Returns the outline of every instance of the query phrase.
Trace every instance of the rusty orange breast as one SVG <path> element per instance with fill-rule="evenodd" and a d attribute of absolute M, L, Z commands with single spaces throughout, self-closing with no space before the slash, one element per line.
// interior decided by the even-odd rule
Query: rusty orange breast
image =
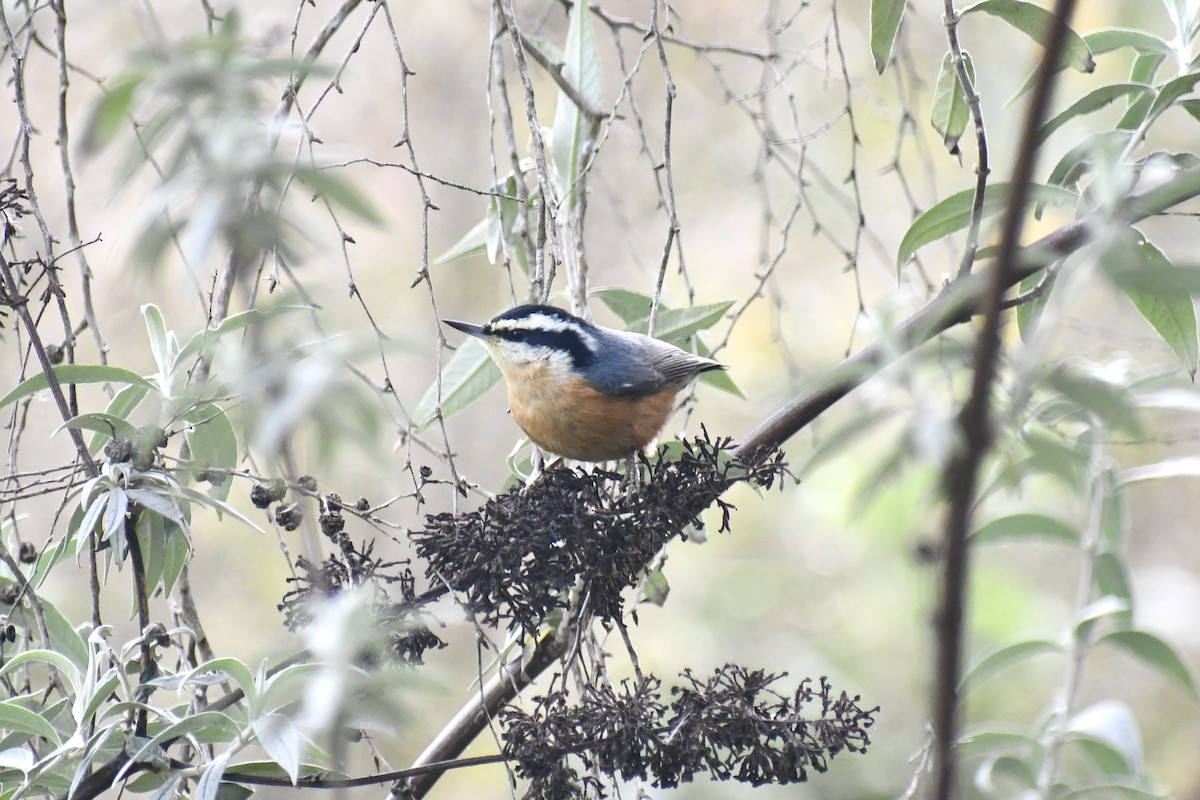
<path fill-rule="evenodd" d="M 613 397 L 596 391 L 577 378 L 560 379 L 553 365 L 543 363 L 503 369 L 508 389 L 509 403 L 514 419 L 530 439 L 541 448 L 555 454 L 582 461 L 602 461 L 623 458 L 648 445 L 660 432 L 673 409 L 675 390 L 669 387 L 657 393 L 640 397 Z"/>

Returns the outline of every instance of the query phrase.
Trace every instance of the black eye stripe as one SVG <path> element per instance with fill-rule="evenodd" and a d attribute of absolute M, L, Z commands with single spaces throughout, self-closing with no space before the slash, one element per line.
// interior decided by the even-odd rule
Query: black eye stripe
<path fill-rule="evenodd" d="M 543 347 L 566 352 L 570 357 L 577 368 L 585 367 L 592 362 L 594 355 L 579 332 L 570 328 L 557 331 L 509 327 L 490 329 L 490 334 L 507 341 L 518 342 L 537 347 Z"/>

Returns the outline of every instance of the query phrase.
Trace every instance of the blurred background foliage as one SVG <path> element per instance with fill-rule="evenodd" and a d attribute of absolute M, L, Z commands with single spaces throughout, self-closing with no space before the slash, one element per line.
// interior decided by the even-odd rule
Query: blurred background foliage
<path fill-rule="evenodd" d="M 225 500 L 267 533 L 195 504 L 188 509 L 191 590 L 213 650 L 252 666 L 296 648 L 276 609 L 297 554 L 320 550 L 311 502 L 297 534 L 249 504 L 250 476 L 308 475 L 349 501 L 364 496 L 389 524 L 356 530 L 390 559 L 410 555 L 403 532 L 431 512 L 477 506 L 527 455 L 480 351 L 452 363 L 438 318 L 482 321 L 526 296 L 537 214 L 516 220 L 517 199 L 555 193 L 561 212 L 584 205 L 583 223 L 561 218 L 559 247 L 585 269 L 597 322 L 643 326 L 664 265 L 657 332 L 673 323 L 730 367 L 727 386 L 700 385 L 663 437 L 699 426 L 735 440 L 852 351 L 882 339 L 959 269 L 963 240 L 953 224 L 913 247 L 913 219 L 975 183 L 973 127 L 945 72 L 942 4 L 910 3 L 881 75 L 868 3 L 699 2 L 657 9 L 669 71 L 661 67 L 646 2 L 603 1 L 582 34 L 560 2 L 515 3 L 526 44 L 554 62 L 588 35 L 598 69 L 582 95 L 607 115 L 591 148 L 564 146 L 561 89 L 537 63 L 528 70 L 558 183 L 538 184 L 520 81 L 496 11 L 489 3 L 74 2 L 57 25 L 53 5 L 5 0 L 7 77 L 20 53 L 25 107 L 0 107 L 5 177 L 34 190 L 42 219 L 24 216 L 3 248 L 9 262 L 48 256 L 42 220 L 53 239 L 78 361 L 166 377 L 123 420 L 172 433 L 172 454 L 203 403 L 216 403 L 236 431 L 235 477 L 213 481 L 212 507 Z M 1012 319 L 1003 334 L 1011 353 L 996 389 L 1002 428 L 983 480 L 969 604 L 967 663 L 985 663 L 969 686 L 963 796 L 1019 796 L 1037 771 L 1039 738 L 1068 685 L 1083 744 L 1063 749 L 1063 768 L 1081 787 L 1106 779 L 1125 786 L 1088 795 L 1200 797 L 1195 666 L 1200 654 L 1200 566 L 1193 487 L 1196 449 L 1195 318 L 1187 336 L 1187 294 L 1100 279 L 1090 265 L 1194 261 L 1195 215 L 1180 209 L 1138 225 L 1157 252 L 1113 230 L 1059 283 L 1039 322 Z M 971 329 L 963 329 L 892 363 L 784 448 L 801 483 L 763 496 L 738 488 L 733 534 L 669 548 L 665 607 L 642 606 L 633 635 L 643 669 L 666 674 L 736 661 L 797 676 L 823 676 L 882 708 L 868 755 L 838 760 L 807 786 L 755 788 L 702 781 L 660 794 L 675 797 L 895 797 L 906 792 L 926 743 L 942 468 L 969 373 Z M 1046 137 L 1036 181 L 1047 184 L 1057 163 L 1064 187 L 1025 228 L 1029 242 L 1074 220 L 1078 208 L 1109 210 L 1135 189 L 1129 165 L 1155 151 L 1173 155 L 1159 181 L 1194 167 L 1197 110 L 1183 85 L 1132 151 L 1111 136 L 1148 92 L 1104 87 L 1161 83 L 1194 70 L 1194 3 L 1083 3 L 1074 30 L 1133 29 L 1121 47 L 1093 46 L 1094 70 L 1064 69 L 1052 115 L 1091 95 L 1093 101 Z M 374 732 L 375 758 L 356 756 L 350 774 L 407 766 L 469 694 L 478 670 L 474 629 L 447 603 L 440 633 L 452 646 L 384 686 L 391 730 Z M 74 453 L 55 406 L 40 392 L 10 405 L 5 537 L 49 552 L 70 538 L 79 500 L 28 489 L 22 476 L 70 462 Z M 1026 96 L 1019 96 L 1042 51 L 996 4 L 958 25 L 986 122 L 993 182 L 1010 173 Z M 63 557 L 39 591 L 74 624 L 90 618 L 85 563 Z M 100 598 L 113 643 L 136 637 L 127 579 L 114 569 Z M 447 774 L 440 796 L 510 797 L 501 766 Z M 10 313 L 4 331 L 5 392 L 40 371 Z M 204 341 L 205 364 L 163 357 L 221 318 L 250 309 L 262 315 Z M 106 371 L 78 388 L 80 411 L 111 410 Z M 576 299 L 564 267 L 548 293 L 561 306 Z M 66 343 L 53 309 L 39 322 L 46 341 Z M 586 183 L 564 180 L 572 155 L 588 164 Z M 513 108 L 515 159 L 503 124 L 502 91 Z M 1082 582 L 1109 606 L 1080 602 Z M 58 134 L 61 74 L 70 80 Z M 995 244 L 991 216 L 979 243 Z M 25 155 L 21 121 L 34 124 Z M 618 655 L 613 676 L 631 671 Z"/>

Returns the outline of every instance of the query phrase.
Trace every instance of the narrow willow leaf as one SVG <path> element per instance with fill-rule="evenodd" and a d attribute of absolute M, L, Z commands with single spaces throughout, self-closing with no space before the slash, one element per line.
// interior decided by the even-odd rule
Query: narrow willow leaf
<path fill-rule="evenodd" d="M 1033 3 L 1022 0 L 984 0 L 962 10 L 962 15 L 981 12 L 998 17 L 1043 46 L 1049 34 L 1053 16 L 1049 11 Z M 1067 65 L 1080 72 L 1091 73 L 1095 68 L 1095 63 L 1088 45 L 1074 30 L 1068 28 L 1060 58 Z"/>
<path fill-rule="evenodd" d="M 675 309 L 660 309 L 656 321 L 654 337 L 677 345 L 687 338 L 716 324 L 733 304 L 733 300 L 719 303 Z M 628 329 L 636 332 L 647 333 L 649 317 L 635 321 Z"/>
<path fill-rule="evenodd" d="M 1110 276 L 1120 274 L 1118 283 L 1142 315 L 1177 356 L 1190 375 L 1194 377 L 1200 364 L 1200 343 L 1198 339 L 1196 314 L 1191 296 L 1186 293 L 1156 291 L 1155 282 L 1159 275 L 1169 275 L 1176 270 L 1174 264 L 1136 229 L 1130 228 L 1113 236 L 1112 243 L 1101 256 L 1101 265 Z"/>
<path fill-rule="evenodd" d="M 263 322 L 298 311 L 311 310 L 309 306 L 280 304 L 263 309 L 252 309 L 231 315 L 216 325 L 194 334 L 183 347 L 175 359 L 176 364 L 182 363 L 204 352 L 215 341 L 226 334 L 243 329 L 253 324 Z"/>
<path fill-rule="evenodd" d="M 487 250 L 489 231 L 489 219 L 485 217 L 473 227 L 454 244 L 434 259 L 434 264 L 441 264 L 476 255 L 484 254 Z"/>
<path fill-rule="evenodd" d="M 1071 545 L 1077 544 L 1080 539 L 1078 531 L 1073 527 L 1058 519 L 1045 515 L 1030 513 L 1020 513 L 990 521 L 973 532 L 970 537 L 970 543 L 979 544 L 1037 539 Z"/>
<path fill-rule="evenodd" d="M 191 795 L 191 800 L 218 800 L 218 793 L 221 788 L 221 781 L 232 754 L 227 753 L 214 759 L 206 765 Z"/>
<path fill-rule="evenodd" d="M 1139 98 L 1155 91 L 1148 85 L 1137 83 L 1113 83 L 1093 90 L 1064 110 L 1047 121 L 1038 131 L 1038 140 L 1043 141 L 1065 124 L 1076 117 L 1092 113 L 1123 97 Z"/>
<path fill-rule="evenodd" d="M 576 3 L 571 12 L 568 33 L 563 56 L 562 77 L 593 110 L 598 109 L 603 101 L 602 86 L 602 70 L 592 22 L 592 12 L 587 3 Z M 573 208 L 576 192 L 576 180 L 580 171 L 591 123 L 582 109 L 577 108 L 565 92 L 559 92 L 552 131 L 551 150 L 560 183 L 560 196 L 567 199 L 567 209 Z"/>
<path fill-rule="evenodd" d="M 1048 302 L 1053 285 L 1053 279 L 1049 273 L 1041 273 L 1026 277 L 1019 283 L 1019 292 L 1023 294 L 1032 291 L 1043 280 L 1050 280 L 1050 285 L 1045 288 L 1040 295 L 1018 305 L 1016 309 L 1016 318 L 1019 335 L 1023 341 L 1028 341 L 1036 327 Z"/>
<path fill-rule="evenodd" d="M 144 304 L 141 309 L 145 323 L 153 357 L 161 380 L 166 381 L 170 376 L 173 358 L 170 351 L 168 331 L 161 311 L 153 304 Z M 163 385 L 164 390 L 170 387 Z"/>
<path fill-rule="evenodd" d="M 501 379 L 501 375 L 482 343 L 474 338 L 467 338 L 460 346 L 443 370 L 441 411 L 444 419 L 466 408 Z M 433 421 L 437 403 L 437 387 L 435 383 L 429 387 L 414 412 L 413 419 L 418 428 L 423 428 Z"/>
<path fill-rule="evenodd" d="M 64 364 L 53 367 L 53 373 L 60 384 L 116 383 L 133 384 L 147 388 L 152 388 L 151 383 L 141 376 L 126 369 L 105 365 Z M 28 378 L 0 399 L 0 408 L 29 396 L 49 386 L 48 378 L 44 372 Z"/>
<path fill-rule="evenodd" d="M 1196 681 L 1191 667 L 1170 644 L 1156 635 L 1142 630 L 1119 630 L 1111 632 L 1100 638 L 1100 642 L 1114 645 L 1141 660 L 1156 671 L 1180 685 L 1194 699 L 1200 699 Z"/>
<path fill-rule="evenodd" d="M 0 728 L 9 731 L 22 733 L 43 738 L 51 742 L 56 746 L 62 743 L 53 725 L 41 715 L 24 707 L 16 699 L 0 701 Z"/>
<path fill-rule="evenodd" d="M 1124 762 L 1128 775 L 1135 776 L 1141 772 L 1143 759 L 1140 734 L 1133 714 L 1127 705 L 1115 700 L 1103 700 L 1080 711 L 1068 721 L 1067 730 L 1099 741 L 1116 751 Z"/>
<path fill-rule="evenodd" d="M 965 673 L 960 684 L 960 692 L 965 694 L 970 692 L 1019 663 L 1035 656 L 1051 653 L 1060 653 L 1063 649 L 1062 645 L 1048 640 L 1025 640 L 1002 648 L 990 654 L 982 659 Z"/>
<path fill-rule="evenodd" d="M 300 767 L 300 750 L 301 738 L 298 730 L 290 718 L 281 714 L 269 713 L 253 720 L 252 726 L 259 742 L 269 757 L 284 769 L 293 784 L 297 783 Z"/>
<path fill-rule="evenodd" d="M 621 288 L 606 288 L 593 290 L 590 295 L 598 298 L 628 326 L 639 320 L 648 318 L 652 304 L 652 298 L 648 295 Z"/>
<path fill-rule="evenodd" d="M 214 404 L 205 404 L 189 411 L 184 418 L 193 425 L 186 433 L 191 459 L 191 473 L 194 479 L 201 470 L 231 470 L 236 466 L 238 450 L 236 433 L 228 416 L 222 409 Z M 232 476 L 227 476 L 223 481 L 209 487 L 208 494 L 222 500 L 227 499 L 232 483 Z"/>
<path fill-rule="evenodd" d="M 1093 55 L 1107 53 L 1127 46 L 1140 54 L 1153 53 L 1168 57 L 1173 51 L 1169 44 L 1161 38 L 1142 30 L 1125 28 L 1102 28 L 1082 36 Z"/>
<path fill-rule="evenodd" d="M 902 240 L 897 253 L 897 268 L 901 268 L 918 249 L 966 227 L 969 223 L 974 190 L 967 190 L 948 197 L 926 211 L 912 223 Z M 1047 204 L 1058 206 L 1075 204 L 1078 198 L 1076 193 L 1060 187 L 1031 183 L 1028 188 L 1030 202 L 1043 201 Z M 984 197 L 983 218 L 994 215 L 1004 208 L 1007 200 L 1009 185 L 1005 183 L 988 184 Z"/>
<path fill-rule="evenodd" d="M 56 651 L 35 649 L 19 653 L 9 658 L 0 669 L 0 676 L 7 674 L 24 664 L 31 663 L 43 663 L 54 667 L 59 673 L 70 685 L 73 694 L 78 694 L 81 686 L 80 668 L 64 654 Z"/>
<path fill-rule="evenodd" d="M 870 19 L 870 43 L 875 66 L 878 73 L 882 74 L 888 64 L 896 36 L 902 20 L 907 0 L 871 0 Z"/>
<path fill-rule="evenodd" d="M 1148 119 L 1154 119 L 1181 98 L 1193 92 L 1196 86 L 1200 81 L 1200 72 L 1181 76 L 1169 81 L 1160 88 L 1147 114 Z"/>
<path fill-rule="evenodd" d="M 958 143 L 962 136 L 970 119 L 970 113 L 964 88 L 960 81 L 951 56 L 948 52 L 944 57 L 935 90 L 930 122 L 933 128 L 942 136 L 944 145 L 951 154 L 957 155 L 959 151 Z M 963 52 L 962 56 L 967 74 L 974 86 L 975 75 L 972 61 L 968 53 Z"/>

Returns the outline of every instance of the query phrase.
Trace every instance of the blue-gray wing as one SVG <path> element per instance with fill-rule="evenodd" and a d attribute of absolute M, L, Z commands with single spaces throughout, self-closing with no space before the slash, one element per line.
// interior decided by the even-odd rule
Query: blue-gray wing
<path fill-rule="evenodd" d="M 599 391 L 612 396 L 637 397 L 656 393 L 669 387 L 679 389 L 701 372 L 724 368 L 719 362 L 692 354 L 665 342 L 639 334 L 613 331 L 616 335 L 605 342 L 606 356 L 603 363 L 595 366 L 593 380 Z"/>

